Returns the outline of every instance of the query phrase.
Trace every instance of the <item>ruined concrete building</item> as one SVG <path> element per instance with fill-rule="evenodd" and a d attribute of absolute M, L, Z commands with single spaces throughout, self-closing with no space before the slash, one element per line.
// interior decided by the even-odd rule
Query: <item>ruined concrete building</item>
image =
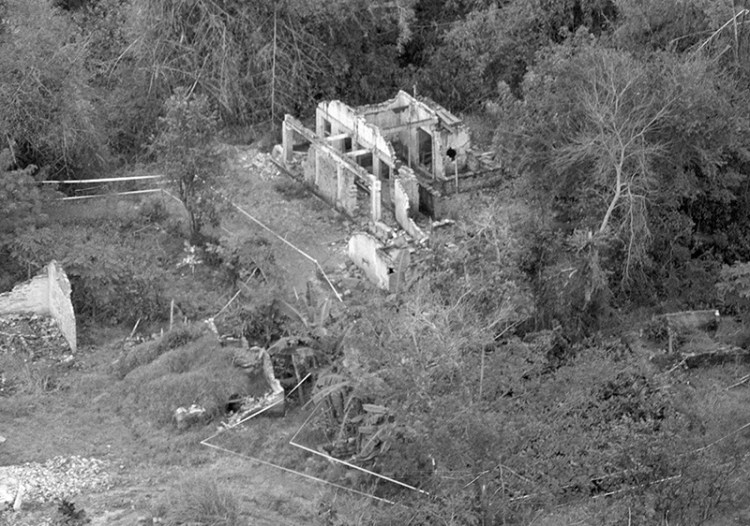
<path fill-rule="evenodd" d="M 288 168 L 295 158 L 295 152 L 306 152 L 303 170 L 305 180 L 333 206 L 352 216 L 365 213 L 372 221 L 376 230 L 389 231 L 383 220 L 384 207 L 392 211 L 399 226 L 418 242 L 426 239 L 426 234 L 413 220 L 416 210 L 433 219 L 440 216 L 441 197 L 447 187 L 458 189 L 459 175 L 477 171 L 472 164 L 470 132 L 459 118 L 434 102 L 400 91 L 393 99 L 377 104 L 353 107 L 338 101 L 321 102 L 317 107 L 314 132 L 289 114 L 284 118 L 282 139 L 283 161 Z M 396 268 L 404 268 L 403 250 L 380 242 L 377 238 L 363 233 L 351 238 L 349 250 L 350 256 L 380 288 L 392 289 Z"/>
<path fill-rule="evenodd" d="M 366 204 L 374 221 L 380 221 L 383 206 L 393 207 L 398 218 L 402 197 L 408 198 L 408 205 L 432 217 L 439 215 L 435 183 L 452 180 L 457 173 L 466 170 L 470 143 L 469 130 L 458 117 L 431 101 L 415 98 L 402 90 L 394 98 L 382 103 L 353 108 L 339 101 L 322 102 L 317 106 L 315 131 L 309 130 L 293 117 L 287 115 L 283 125 L 283 140 L 284 162 L 291 162 L 293 149 L 308 145 L 313 153 L 304 176 L 322 192 L 335 206 L 352 215 L 362 206 L 357 201 L 355 184 L 360 183 L 366 187 L 370 195 L 370 202 Z"/>

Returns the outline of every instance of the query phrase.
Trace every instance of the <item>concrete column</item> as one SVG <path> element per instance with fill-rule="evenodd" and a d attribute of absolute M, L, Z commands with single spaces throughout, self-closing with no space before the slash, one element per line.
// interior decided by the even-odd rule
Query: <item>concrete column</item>
<path fill-rule="evenodd" d="M 381 194 L 381 182 L 378 180 L 373 180 L 371 186 L 371 216 L 373 221 L 380 221 L 382 213 Z"/>
<path fill-rule="evenodd" d="M 409 167 L 413 167 L 417 165 L 419 161 L 418 157 L 419 153 L 418 140 L 418 134 L 416 126 L 410 126 L 408 133 L 408 153 Z"/>
<path fill-rule="evenodd" d="M 381 162 L 378 156 L 377 157 L 377 153 L 376 149 L 373 149 L 373 155 L 372 153 L 373 161 L 373 165 L 372 169 L 374 174 L 376 178 L 381 179 Z"/>
<path fill-rule="evenodd" d="M 316 134 L 319 138 L 324 136 L 324 122 L 323 124 L 324 117 L 323 113 L 319 107 L 316 111 Z"/>
<path fill-rule="evenodd" d="M 285 120 L 282 124 L 282 137 L 283 159 L 284 164 L 288 163 L 292 160 L 293 146 L 293 130 L 289 126 Z"/>
<path fill-rule="evenodd" d="M 444 154 L 443 150 L 444 146 L 442 141 L 438 132 L 433 128 L 431 130 L 432 138 L 433 160 L 433 179 L 436 177 L 440 177 L 444 175 L 444 169 L 443 158 Z"/>

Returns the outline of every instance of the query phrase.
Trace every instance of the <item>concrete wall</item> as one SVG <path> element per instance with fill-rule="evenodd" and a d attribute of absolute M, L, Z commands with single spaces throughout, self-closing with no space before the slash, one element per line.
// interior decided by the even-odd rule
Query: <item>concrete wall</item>
<path fill-rule="evenodd" d="M 77 350 L 76 327 L 76 322 L 72 304 L 70 298 L 71 288 L 67 276 L 62 268 L 56 261 L 52 261 L 36 276 L 30 280 L 14 287 L 12 291 L 0 295 L 0 315 L 11 314 L 34 314 L 53 317 L 73 352 Z"/>

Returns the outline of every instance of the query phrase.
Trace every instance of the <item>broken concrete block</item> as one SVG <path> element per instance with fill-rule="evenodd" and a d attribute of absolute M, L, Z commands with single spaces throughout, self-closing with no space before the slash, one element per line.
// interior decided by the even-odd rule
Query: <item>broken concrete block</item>
<path fill-rule="evenodd" d="M 203 407 L 193 404 L 188 408 L 180 407 L 175 410 L 174 417 L 178 429 L 183 430 L 191 426 L 204 420 L 207 411 Z"/>

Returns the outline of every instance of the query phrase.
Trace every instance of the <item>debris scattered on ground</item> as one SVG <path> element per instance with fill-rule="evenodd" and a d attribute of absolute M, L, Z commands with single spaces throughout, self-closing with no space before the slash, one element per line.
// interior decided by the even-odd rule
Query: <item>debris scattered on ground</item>
<path fill-rule="evenodd" d="M 223 425 L 229 428 L 236 426 L 244 420 L 275 404 L 279 404 L 283 412 L 284 392 L 278 393 L 269 392 L 260 397 L 247 396 L 239 400 L 239 408 Z"/>
<path fill-rule="evenodd" d="M 85 491 L 108 487 L 110 481 L 106 463 L 98 459 L 75 456 L 69 457 L 55 457 L 43 463 L 29 463 L 18 465 L 0 467 L 0 501 L 5 486 L 5 491 L 13 494 L 13 500 L 17 497 L 19 485 L 23 487 L 23 502 L 46 503 L 62 499 L 68 499 Z"/>

